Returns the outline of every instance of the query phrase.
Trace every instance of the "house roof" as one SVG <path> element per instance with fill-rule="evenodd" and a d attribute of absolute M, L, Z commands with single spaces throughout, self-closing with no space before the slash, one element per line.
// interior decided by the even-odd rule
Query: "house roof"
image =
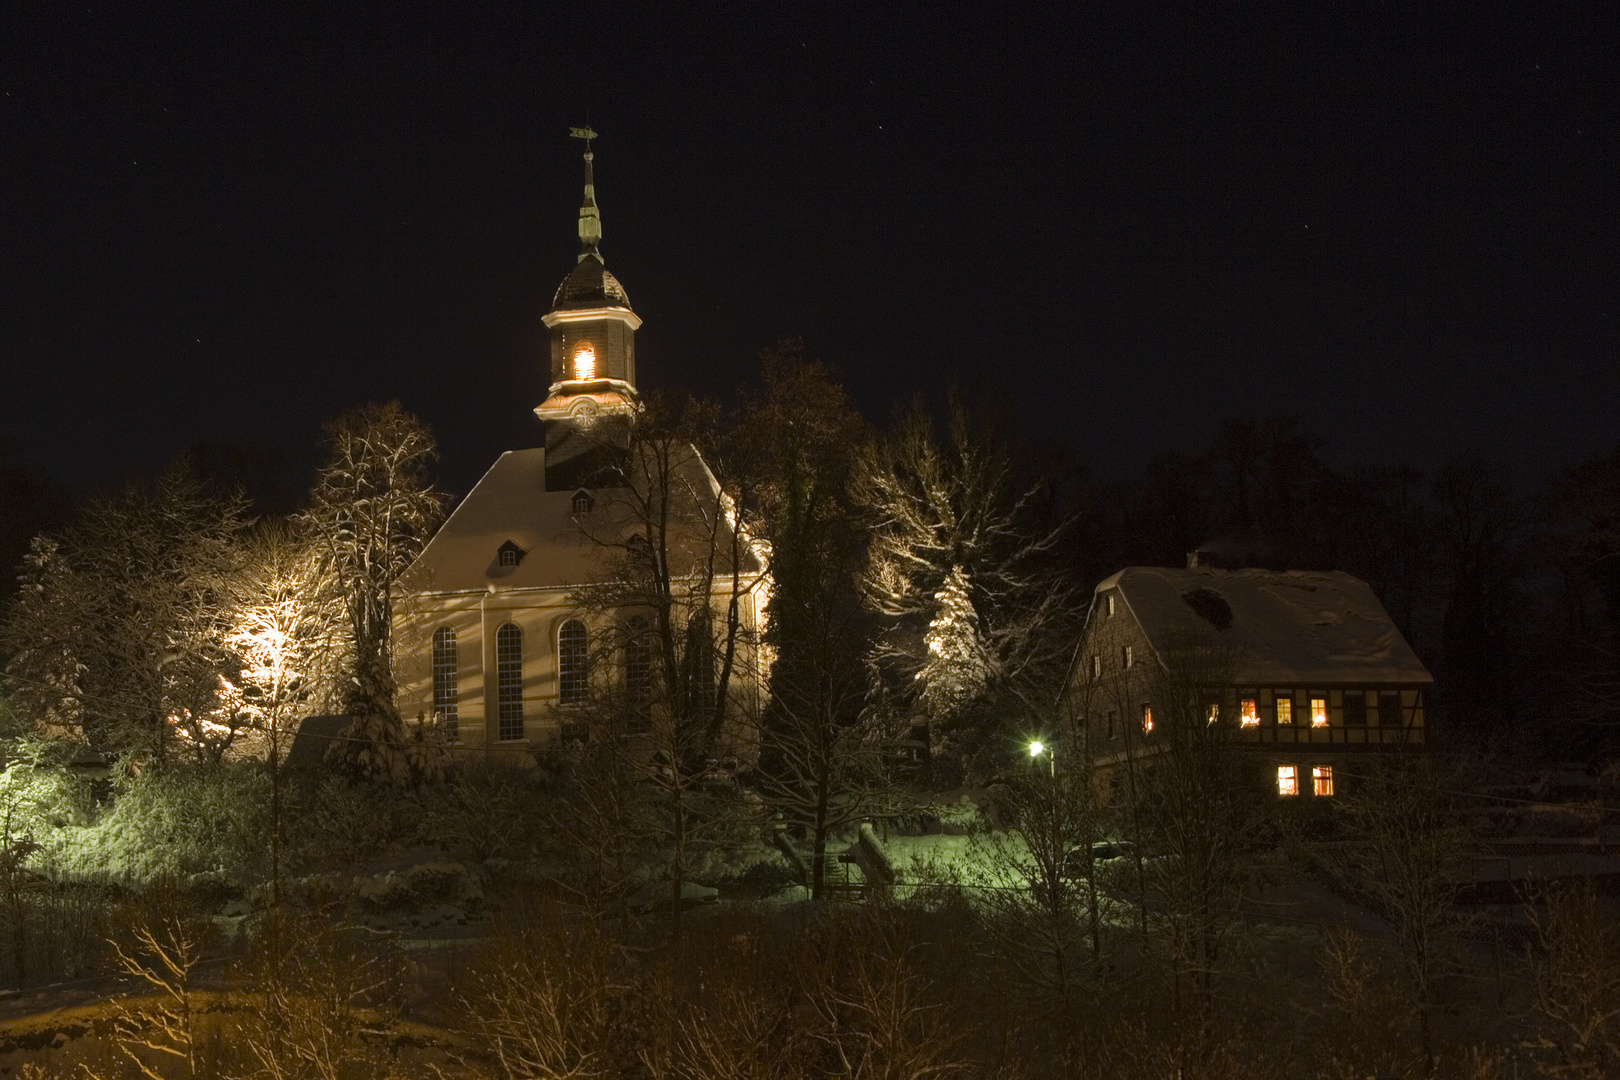
<path fill-rule="evenodd" d="M 1234 681 L 1247 684 L 1430 683 L 1432 679 L 1367 583 L 1345 572 L 1190 569 L 1127 567 L 1097 585 L 1097 595 L 1116 589 L 1160 659 L 1179 644 L 1200 637 L 1229 645 L 1233 651 Z"/>

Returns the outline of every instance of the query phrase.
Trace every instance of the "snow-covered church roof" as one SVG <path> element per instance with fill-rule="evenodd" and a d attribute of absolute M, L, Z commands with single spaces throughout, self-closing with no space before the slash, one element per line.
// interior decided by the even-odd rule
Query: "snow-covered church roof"
<path fill-rule="evenodd" d="M 504 452 L 450 515 L 402 579 L 401 586 L 412 592 L 456 592 L 486 589 L 492 586 L 501 590 L 566 586 L 590 581 L 597 550 L 574 524 L 572 491 L 546 491 L 545 448 Z M 509 541 L 524 553 L 516 565 L 502 566 L 499 549 Z"/>
<path fill-rule="evenodd" d="M 456 508 L 399 582 L 401 592 L 422 594 L 539 589 L 564 589 L 602 581 L 605 557 L 610 559 L 639 527 L 624 491 L 600 487 L 589 491 L 547 490 L 545 448 L 504 452 Z M 673 487 L 677 519 L 683 513 L 698 520 L 673 526 L 671 560 L 676 573 L 683 573 L 702 552 L 703 519 L 720 513 L 718 487 L 696 450 L 673 464 L 680 477 Z M 756 573 L 761 565 L 751 549 L 745 549 L 744 573 Z M 691 495 L 703 503 L 695 513 L 687 507 Z M 576 509 L 575 494 L 582 495 L 586 509 Z M 514 558 L 502 558 L 502 547 L 513 549 Z"/>
<path fill-rule="evenodd" d="M 1115 589 L 1160 658 L 1181 643 L 1210 636 L 1232 650 L 1235 682 L 1257 685 L 1388 683 L 1432 683 L 1432 679 L 1367 583 L 1345 572 L 1190 569 L 1128 566 L 1096 586 L 1098 597 Z"/>

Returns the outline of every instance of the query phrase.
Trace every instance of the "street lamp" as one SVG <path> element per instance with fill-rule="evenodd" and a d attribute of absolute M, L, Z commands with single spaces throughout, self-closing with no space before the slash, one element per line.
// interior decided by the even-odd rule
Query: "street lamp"
<path fill-rule="evenodd" d="M 1055 779 L 1055 751 L 1037 739 L 1029 744 L 1029 751 L 1032 759 L 1038 759 L 1044 752 L 1049 758 L 1051 774 Z"/>

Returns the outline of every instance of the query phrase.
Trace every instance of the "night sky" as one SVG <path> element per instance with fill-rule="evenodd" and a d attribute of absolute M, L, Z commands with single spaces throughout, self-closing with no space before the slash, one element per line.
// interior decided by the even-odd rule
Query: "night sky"
<path fill-rule="evenodd" d="M 0 22 L 0 426 L 32 464 L 79 489 L 153 469 L 199 439 L 279 447 L 306 470 L 320 421 L 354 403 L 397 396 L 436 428 L 450 488 L 463 492 L 501 451 L 542 442 L 531 408 L 545 395 L 543 313 L 574 258 L 581 161 L 569 125 L 595 126 L 605 257 L 643 319 L 637 365 L 642 384 L 725 394 L 753 373 L 759 348 L 792 333 L 836 365 L 871 419 L 950 381 L 1016 409 L 1031 434 L 1061 440 L 1099 476 L 1132 475 L 1154 452 L 1200 447 L 1226 419 L 1296 415 L 1333 462 L 1405 460 L 1428 470 L 1455 454 L 1486 453 L 1531 476 L 1614 445 L 1620 434 L 1616 4 L 1366 5 L 1262 16 L 1251 5 L 1128 5 L 1101 16 L 1071 4 L 1014 16 L 997 5 L 660 5 L 462 5 L 306 15 L 220 4 L 161 19 L 98 3 L 9 5 Z"/>

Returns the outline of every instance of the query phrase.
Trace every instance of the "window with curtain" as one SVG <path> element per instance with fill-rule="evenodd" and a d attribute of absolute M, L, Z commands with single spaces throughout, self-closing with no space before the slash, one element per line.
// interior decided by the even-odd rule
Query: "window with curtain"
<path fill-rule="evenodd" d="M 433 709 L 446 742 L 458 741 L 458 651 L 455 631 L 449 627 L 441 627 L 433 635 L 432 650 Z"/>
<path fill-rule="evenodd" d="M 497 710 L 499 740 L 515 740 L 523 738 L 523 661 L 522 630 L 509 622 L 498 629 L 496 642 Z"/>
<path fill-rule="evenodd" d="M 1298 770 L 1296 766 L 1290 765 L 1282 765 L 1277 768 L 1277 783 L 1279 796 L 1286 797 L 1298 795 Z"/>
<path fill-rule="evenodd" d="M 558 642 L 558 671 L 560 703 L 564 705 L 582 704 L 585 700 L 587 688 L 587 634 L 584 624 L 578 620 L 569 620 L 560 628 Z"/>
<path fill-rule="evenodd" d="M 1334 795 L 1333 774 L 1332 766 L 1316 766 L 1312 768 L 1313 780 L 1313 795 L 1320 797 L 1330 797 Z"/>

